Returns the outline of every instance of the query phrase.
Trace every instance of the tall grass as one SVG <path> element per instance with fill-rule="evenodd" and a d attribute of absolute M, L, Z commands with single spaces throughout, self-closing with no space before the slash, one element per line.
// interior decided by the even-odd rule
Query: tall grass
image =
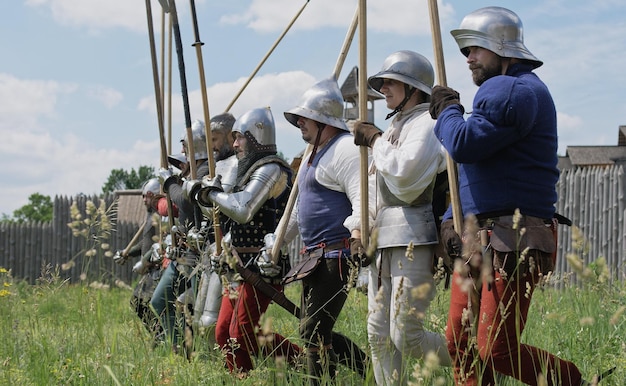
<path fill-rule="evenodd" d="M 151 339 L 140 321 L 130 308 L 131 287 L 111 287 L 101 284 L 69 285 L 61 281 L 54 270 L 45 270 L 35 286 L 12 280 L 10 272 L 0 269 L 0 385 L 303 385 L 307 383 L 304 370 L 287 368 L 280 362 L 265 358 L 257 358 L 255 370 L 245 380 L 237 380 L 224 369 L 222 359 L 207 336 L 196 336 L 195 353 L 190 361 L 163 346 L 152 348 Z M 624 312 L 626 300 L 625 286 L 601 279 L 601 275 L 591 274 L 584 285 L 560 290 L 546 288 L 536 291 L 523 341 L 544 348 L 576 363 L 588 379 L 608 367 L 617 366 L 617 371 L 600 384 L 605 385 L 623 385 L 626 380 L 626 320 Z M 352 290 L 336 329 L 351 338 L 363 348 L 367 348 L 366 322 L 367 304 L 365 294 Z M 414 385 L 452 385 L 451 369 L 434 367 L 427 361 L 413 361 L 407 370 Z M 271 328 L 299 343 L 297 319 L 273 303 L 264 318 Z M 443 333 L 448 307 L 449 292 L 439 287 L 439 292 L 430 309 L 426 327 Z M 337 385 L 374 384 L 371 369 L 366 380 L 340 366 Z M 299 284 L 287 287 L 288 296 L 297 301 Z M 501 385 L 519 385 L 514 380 L 503 379 Z"/>

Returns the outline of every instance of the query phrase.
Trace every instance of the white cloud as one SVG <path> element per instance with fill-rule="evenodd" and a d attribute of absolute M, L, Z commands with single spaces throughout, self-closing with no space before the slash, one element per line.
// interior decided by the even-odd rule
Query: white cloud
<path fill-rule="evenodd" d="M 40 118 L 45 116 L 49 118 L 53 117 L 58 94 L 63 93 L 71 93 L 77 88 L 73 85 L 69 84 L 64 84 L 54 81 L 30 80 L 20 79 L 8 74 L 0 73 L 0 133 L 7 131 L 14 131 L 26 126 L 35 126 Z"/>
<path fill-rule="evenodd" d="M 427 1 L 421 0 L 410 2 L 403 0 L 370 0 L 367 4 L 367 23 L 368 31 L 373 31 L 409 35 L 417 34 L 421 35 L 430 34 L 430 22 Z M 265 32 L 285 29 L 289 22 L 296 17 L 298 11 L 305 4 L 291 0 L 253 0 L 248 8 L 241 13 L 225 15 L 220 19 L 221 23 L 238 25 L 242 24 L 258 32 Z M 295 22 L 292 28 L 297 29 L 311 30 L 326 27 L 344 27 L 350 24 L 356 10 L 357 2 L 351 2 L 331 0 L 317 0 L 308 2 L 303 12 Z M 442 21 L 449 20 L 453 14 L 453 7 L 448 4 L 439 4 L 439 16 Z"/>
<path fill-rule="evenodd" d="M 230 109 L 231 113 L 237 118 L 249 110 L 265 106 L 270 106 L 274 117 L 277 131 L 277 143 L 279 151 L 282 151 L 287 158 L 291 158 L 301 150 L 296 144 L 304 146 L 300 136 L 300 132 L 288 123 L 284 117 L 283 112 L 295 106 L 306 89 L 313 85 L 317 80 L 311 75 L 301 71 L 294 71 L 290 72 L 269 74 L 253 78 Z M 228 105 L 232 102 L 235 95 L 240 92 L 247 78 L 241 78 L 233 82 L 222 82 L 207 88 L 210 115 L 215 115 L 225 111 Z M 191 112 L 198 112 L 191 119 L 203 119 L 203 109 L 201 91 L 198 89 L 189 91 L 189 103 Z M 172 98 L 173 122 L 184 122 L 184 115 L 181 94 L 174 94 Z M 143 111 L 150 111 L 156 115 L 156 107 L 154 95 L 143 97 L 139 102 L 137 108 Z M 174 138 L 178 138 L 185 128 L 172 128 Z"/>
<path fill-rule="evenodd" d="M 5 74 L 0 75 L 0 153 L 9 163 L 10 167 L 0 169 L 0 180 L 5 181 L 0 192 L 0 213 L 11 214 L 13 210 L 27 203 L 27 197 L 36 192 L 46 195 L 71 195 L 82 192 L 87 193 L 99 193 L 111 170 L 115 168 L 127 168 L 149 164 L 148 160 L 158 159 L 157 140 L 150 142 L 136 142 L 129 151 L 125 149 L 107 149 L 95 148 L 84 139 L 73 135 L 62 136 L 49 130 L 51 120 L 57 119 L 57 101 L 61 95 L 74 92 L 78 88 L 72 84 L 66 84 L 54 81 L 26 80 Z M 102 87 L 98 94 L 112 100 L 119 98 L 116 92 Z M 20 197 L 21 202 L 15 202 L 15 197 Z"/>
<path fill-rule="evenodd" d="M 557 112 L 557 120 L 560 133 L 569 133 L 581 129 L 583 126 L 583 119 L 578 116 L 572 116 L 565 113 Z"/>
<path fill-rule="evenodd" d="M 146 31 L 146 10 L 144 1 L 114 0 L 95 1 L 77 0 L 26 0 L 27 6 L 49 9 L 54 19 L 61 24 L 79 27 L 83 27 L 92 33 L 96 33 L 103 29 L 121 27 L 140 32 Z M 153 18 L 160 18 L 161 10 L 157 1 L 152 8 Z"/>
<path fill-rule="evenodd" d="M 101 86 L 93 86 L 88 88 L 87 92 L 88 96 L 100 102 L 109 109 L 119 104 L 123 99 L 123 94 L 115 89 L 105 86 L 99 85 Z"/>
<path fill-rule="evenodd" d="M 13 150 L 11 168 L 3 168 L 0 172 L 0 179 L 11 182 L 0 191 L 0 213 L 11 214 L 13 210 L 27 203 L 27 197 L 36 192 L 53 197 L 58 194 L 72 196 L 79 193 L 92 194 L 99 194 L 112 169 L 121 168 L 127 170 L 138 165 L 152 165 L 146 161 L 158 159 L 158 141 L 145 142 L 139 141 L 133 144 L 130 151 L 123 149 L 109 149 L 95 148 L 76 136 L 70 135 L 60 139 L 56 138 L 49 132 L 37 133 L 21 131 L 5 133 L 0 145 L 0 152 L 5 155 L 7 150 Z M 23 202 L 14 202 L 15 197 L 20 197 Z"/>

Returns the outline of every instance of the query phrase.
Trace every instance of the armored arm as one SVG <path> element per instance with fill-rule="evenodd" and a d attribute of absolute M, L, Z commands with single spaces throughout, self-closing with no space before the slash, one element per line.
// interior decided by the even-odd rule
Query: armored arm
<path fill-rule="evenodd" d="M 269 163 L 259 167 L 251 176 L 247 184 L 240 191 L 232 193 L 219 192 L 215 191 L 210 192 L 208 196 L 210 200 L 219 207 L 220 212 L 241 224 L 249 222 L 265 202 L 270 198 L 278 197 L 287 187 L 287 173 L 283 171 L 279 165 L 274 163 Z"/>

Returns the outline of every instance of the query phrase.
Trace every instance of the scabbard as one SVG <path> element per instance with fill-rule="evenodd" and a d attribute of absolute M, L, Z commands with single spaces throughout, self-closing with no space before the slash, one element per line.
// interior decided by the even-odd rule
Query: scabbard
<path fill-rule="evenodd" d="M 236 250 L 234 248 L 230 250 L 237 260 L 236 270 L 244 280 L 260 291 L 274 302 L 298 318 L 300 318 L 300 308 L 288 298 L 286 296 L 283 292 L 278 290 L 264 280 L 258 273 L 243 265 Z"/>

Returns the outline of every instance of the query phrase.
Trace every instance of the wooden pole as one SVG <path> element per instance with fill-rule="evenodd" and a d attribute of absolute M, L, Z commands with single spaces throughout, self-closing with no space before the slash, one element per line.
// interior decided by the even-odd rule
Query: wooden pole
<path fill-rule="evenodd" d="M 358 23 L 359 13 L 359 8 L 357 7 L 354 14 L 353 18 L 346 35 L 338 58 L 333 72 L 333 75 L 336 80 L 338 80 L 341 71 L 354 37 Z"/>
<path fill-rule="evenodd" d="M 164 129 L 163 110 L 161 94 L 161 88 L 159 80 L 159 75 L 154 37 L 154 32 L 152 16 L 151 0 L 145 0 L 146 7 L 147 19 L 149 37 L 153 76 L 154 89 L 158 121 L 160 145 L 161 149 L 161 167 L 166 168 L 168 163 L 167 158 Z M 172 231 L 174 223 L 173 209 L 171 199 L 168 192 L 165 192 L 166 196 L 168 217 L 173 246 L 175 243 L 175 233 Z"/>
<path fill-rule="evenodd" d="M 168 113 L 168 120 L 167 124 L 168 134 L 168 140 L 167 144 L 168 154 L 174 153 L 173 149 L 172 138 L 172 54 L 173 32 L 172 18 L 168 17 L 168 80 L 168 85 L 167 100 L 168 105 L 167 109 Z"/>
<path fill-rule="evenodd" d="M 359 119 L 363 121 L 367 121 L 368 86 L 367 81 L 367 39 L 366 32 L 367 28 L 366 15 L 367 13 L 366 0 L 359 0 L 359 5 L 358 9 L 359 13 L 359 66 L 358 77 L 359 103 Z M 366 250 L 369 243 L 369 223 L 368 190 L 368 146 L 360 146 L 360 161 L 361 219 L 361 242 Z"/>
<path fill-rule="evenodd" d="M 210 118 L 207 93 L 202 51 L 201 47 L 204 43 L 200 40 L 196 9 L 194 0 L 190 0 L 190 5 L 195 41 L 193 44 L 196 50 L 202 99 L 205 124 L 206 147 L 208 159 L 209 172 L 208 174 L 209 178 L 215 177 L 215 163 L 210 125 Z M 222 241 L 221 227 L 218 209 L 214 206 L 212 209 L 212 218 L 216 248 L 215 254 L 219 256 L 222 252 Z"/>
<path fill-rule="evenodd" d="M 195 157 L 195 151 L 192 130 L 192 125 L 188 94 L 182 42 L 176 4 L 175 0 L 170 0 L 169 4 L 170 16 L 172 19 L 174 37 L 177 55 L 180 80 L 181 91 L 183 102 L 183 107 L 185 118 L 185 122 L 187 137 L 187 158 L 189 162 L 190 170 L 190 178 L 194 180 L 197 178 L 197 167 Z"/>
<path fill-rule="evenodd" d="M 203 109 L 205 124 L 205 131 L 209 170 L 209 177 L 212 178 L 215 176 L 215 163 L 213 154 L 212 137 L 210 131 L 210 117 L 207 92 L 206 87 L 206 83 L 202 51 L 201 47 L 204 43 L 200 40 L 196 9 L 194 0 L 190 0 L 190 5 L 195 41 L 192 45 L 195 47 L 198 65 L 200 85 L 202 98 Z"/>
<path fill-rule="evenodd" d="M 239 91 L 231 101 L 224 111 L 228 112 L 239 97 L 262 66 L 280 42 L 303 11 L 310 0 L 306 0 L 306 1 L 288 25 L 283 32 L 275 42 L 250 75 L 244 84 Z"/>
<path fill-rule="evenodd" d="M 446 76 L 440 27 L 438 12 L 437 0 L 428 0 L 429 8 L 435 63 L 437 71 L 438 85 L 447 86 Z M 457 167 L 450 155 L 446 151 L 446 159 L 448 179 L 454 225 L 456 232 L 461 236 L 463 232 L 463 215 L 460 201 L 458 185 L 458 176 Z"/>
<path fill-rule="evenodd" d="M 280 249 L 284 241 L 284 238 L 286 231 L 298 194 L 298 185 L 296 180 L 292 189 L 284 212 L 275 231 L 276 239 L 272 251 L 272 258 L 274 263 L 277 263 Z M 358 22 L 358 7 L 351 24 L 348 30 L 333 72 L 334 79 L 337 79 L 341 71 L 354 36 Z M 306 160 L 311 153 L 313 146 L 308 144 L 303 154 L 302 161 Z"/>
<path fill-rule="evenodd" d="M 128 254 L 130 249 L 135 245 L 139 238 L 142 234 L 146 224 L 144 221 L 133 237 L 129 242 L 125 249 L 123 250 L 122 255 L 125 258 Z"/>
<path fill-rule="evenodd" d="M 153 25 L 151 4 L 150 0 L 145 0 L 146 8 L 148 28 L 150 48 L 152 66 L 154 90 L 157 114 L 157 119 L 161 149 L 161 167 L 167 167 L 167 155 L 165 151 L 165 146 L 163 118 L 162 96 L 159 78 L 158 62 L 156 55 L 156 49 L 154 37 L 154 29 Z"/>
<path fill-rule="evenodd" d="M 448 179 L 454 226 L 456 232 L 460 235 L 464 233 L 463 224 L 464 220 L 460 200 L 458 185 L 458 178 L 457 167 L 450 155 L 446 151 L 446 158 Z M 443 86 L 447 86 L 442 44 L 437 4 L 437 0 L 429 0 L 429 5 L 431 25 L 433 40 L 433 46 L 438 77 L 439 84 Z M 474 315 L 471 324 L 470 334 L 475 337 L 477 333 L 480 303 L 480 294 L 482 287 L 482 282 L 481 273 L 477 273 L 470 267 L 471 276 L 473 283 L 473 288 L 469 288 L 468 293 L 468 306 Z"/>

